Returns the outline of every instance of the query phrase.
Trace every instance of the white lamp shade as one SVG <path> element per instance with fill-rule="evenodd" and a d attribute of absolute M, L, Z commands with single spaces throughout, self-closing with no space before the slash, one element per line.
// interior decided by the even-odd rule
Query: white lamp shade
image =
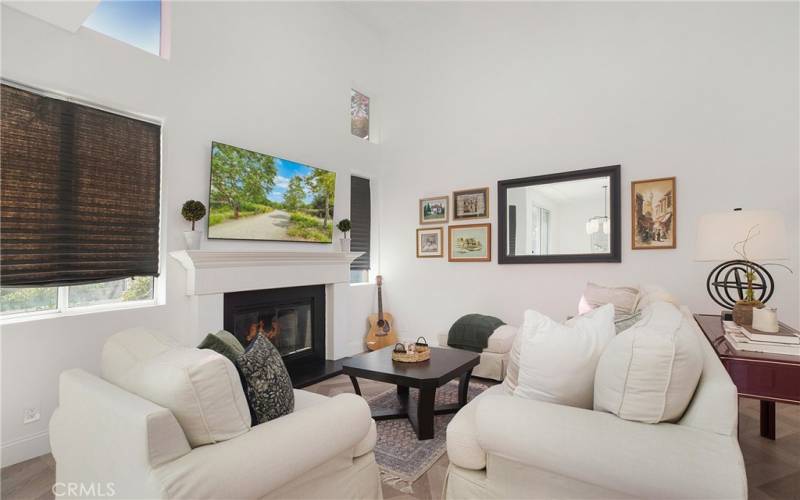
<path fill-rule="evenodd" d="M 746 252 L 748 259 L 755 262 L 762 261 L 788 259 L 788 251 L 785 224 L 782 216 L 779 212 L 770 210 L 756 210 L 752 211 L 734 211 L 706 214 L 701 217 L 698 224 L 696 243 L 695 261 L 724 261 L 741 259 L 734 249 L 738 243 L 746 239 L 749 232 L 752 228 L 751 237 L 746 246 Z"/>

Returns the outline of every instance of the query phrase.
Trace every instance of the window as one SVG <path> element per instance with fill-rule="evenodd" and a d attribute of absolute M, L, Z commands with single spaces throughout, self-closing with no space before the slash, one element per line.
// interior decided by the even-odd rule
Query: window
<path fill-rule="evenodd" d="M 162 6 L 160 0 L 101 0 L 94 11 L 84 22 L 83 26 L 131 45 L 156 55 L 161 55 L 161 10 Z"/>
<path fill-rule="evenodd" d="M 350 104 L 351 124 L 351 133 L 355 136 L 364 139 L 369 139 L 369 131 L 370 99 L 366 96 L 355 90 L 351 89 L 351 100 Z"/>
<path fill-rule="evenodd" d="M 3 316 L 52 311 L 59 312 L 74 308 L 153 300 L 155 280 L 159 273 L 159 247 L 161 130 L 159 125 L 4 84 L 2 88 L 2 115 L 0 137 L 0 220 L 2 227 L 0 242 L 0 312 Z"/>
<path fill-rule="evenodd" d="M 153 277 L 140 277 L 90 284 L 67 287 L 68 299 L 68 307 L 78 307 L 153 299 Z"/>
<path fill-rule="evenodd" d="M 533 255 L 546 255 L 550 253 L 549 243 L 550 223 L 550 211 L 546 209 L 536 206 L 532 206 L 531 223 L 531 246 Z"/>
<path fill-rule="evenodd" d="M 4 288 L 0 289 L 0 314 L 4 315 L 18 313 L 28 313 L 44 311 L 52 311 L 58 309 L 58 302 L 59 292 L 58 288 L 50 287 L 48 288 L 40 287 L 38 288 Z"/>
<path fill-rule="evenodd" d="M 350 216 L 352 225 L 351 234 L 351 252 L 365 252 L 351 263 L 351 283 L 363 283 L 369 280 L 368 272 L 370 268 L 371 211 L 370 184 L 369 179 L 351 176 L 351 185 Z"/>
<path fill-rule="evenodd" d="M 63 287 L 46 287 L 4 288 L 0 289 L 0 315 L 8 317 L 33 314 L 31 313 L 61 312 L 98 306 L 121 304 L 139 304 L 153 301 L 155 281 L 153 277 L 138 277 L 91 284 Z"/>

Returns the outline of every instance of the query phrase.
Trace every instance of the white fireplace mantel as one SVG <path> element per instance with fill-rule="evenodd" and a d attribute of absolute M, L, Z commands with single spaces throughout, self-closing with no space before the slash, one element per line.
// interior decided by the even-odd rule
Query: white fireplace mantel
<path fill-rule="evenodd" d="M 348 283 L 350 279 L 350 263 L 362 253 L 358 252 L 273 252 L 182 250 L 170 252 L 171 257 L 177 260 L 186 270 L 186 294 L 191 296 L 229 293 L 239 291 L 322 284 Z"/>

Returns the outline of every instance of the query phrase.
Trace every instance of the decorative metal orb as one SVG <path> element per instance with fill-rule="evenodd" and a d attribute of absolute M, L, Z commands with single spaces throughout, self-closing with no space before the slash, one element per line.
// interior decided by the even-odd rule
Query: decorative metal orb
<path fill-rule="evenodd" d="M 725 308 L 732 309 L 737 301 L 744 300 L 747 287 L 747 273 L 750 269 L 755 275 L 753 282 L 754 299 L 766 303 L 772 296 L 774 289 L 774 280 L 767 270 L 762 266 L 756 263 L 743 260 L 733 260 L 722 263 L 712 270 L 707 279 L 707 289 L 710 296 L 716 303 Z"/>

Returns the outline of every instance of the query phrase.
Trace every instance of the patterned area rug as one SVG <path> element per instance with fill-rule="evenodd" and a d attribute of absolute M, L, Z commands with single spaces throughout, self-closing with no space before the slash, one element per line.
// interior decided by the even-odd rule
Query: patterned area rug
<path fill-rule="evenodd" d="M 405 418 L 377 421 L 377 441 L 374 451 L 380 469 L 383 482 L 403 492 L 412 493 L 412 484 L 434 464 L 446 452 L 446 427 L 455 414 L 435 415 L 434 439 L 419 441 L 409 420 Z M 396 389 L 392 388 L 369 399 L 368 403 L 371 408 L 400 409 L 400 404 L 397 398 Z M 436 395 L 436 406 L 458 402 L 458 381 L 454 380 L 438 389 Z M 472 380 L 470 384 L 468 400 L 470 401 L 489 387 L 488 383 Z M 418 399 L 418 390 L 411 388 L 410 397 Z"/>

